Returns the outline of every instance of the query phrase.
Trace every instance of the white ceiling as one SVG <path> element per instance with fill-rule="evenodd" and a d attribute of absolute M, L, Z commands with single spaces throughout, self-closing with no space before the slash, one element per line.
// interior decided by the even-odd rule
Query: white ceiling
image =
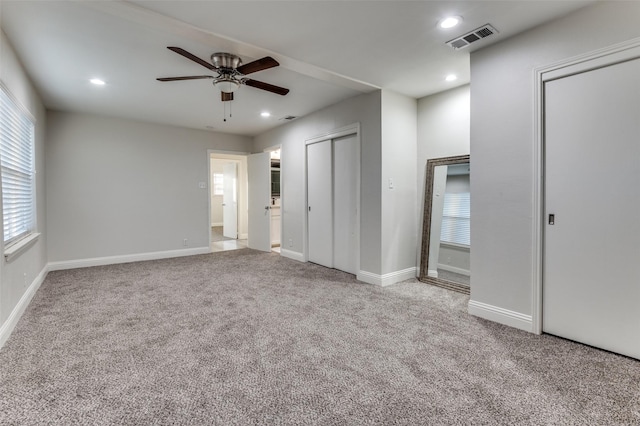
<path fill-rule="evenodd" d="M 581 8 L 595 0 L 529 1 L 525 0 L 493 1 L 164 1 L 103 2 L 99 1 L 19 1 L 1 0 L 0 7 L 2 27 L 29 73 L 48 108 L 91 113 L 221 132 L 254 135 L 283 123 L 281 118 L 288 115 L 301 116 L 352 96 L 381 88 L 419 98 L 469 82 L 469 49 L 455 51 L 444 43 L 485 24 L 491 23 L 500 34 L 472 44 L 475 50 Z M 179 46 L 207 61 L 213 52 L 224 51 L 240 55 L 245 63 L 269 55 L 279 61 L 282 66 L 252 74 L 251 78 L 291 89 L 284 97 L 245 86 L 240 88 L 231 104 L 232 117 L 223 122 L 224 112 L 219 93 L 208 80 L 157 82 L 156 77 L 210 74 L 205 68 L 169 50 L 166 46 Z M 465 18 L 461 26 L 449 30 L 437 29 L 437 22 L 446 15 L 458 15 Z M 100 88 L 87 81 L 93 77 L 102 78 L 108 83 Z M 450 73 L 458 74 L 458 80 L 452 83 L 443 79 Z M 260 117 L 262 111 L 271 111 L 271 118 Z"/>

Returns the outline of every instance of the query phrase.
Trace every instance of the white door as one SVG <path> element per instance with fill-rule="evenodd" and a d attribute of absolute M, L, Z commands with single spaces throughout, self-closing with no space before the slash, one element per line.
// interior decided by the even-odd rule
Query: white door
<path fill-rule="evenodd" d="M 263 153 L 255 154 L 247 156 L 248 180 L 248 247 L 253 249 L 271 252 L 270 231 L 270 153 Z"/>
<path fill-rule="evenodd" d="M 223 235 L 228 238 L 237 239 L 238 216 L 237 205 L 237 164 L 232 162 L 224 165 L 223 170 Z"/>
<path fill-rule="evenodd" d="M 332 140 L 321 141 L 307 146 L 307 199 L 308 221 L 308 261 L 333 268 L 333 204 L 332 177 Z"/>
<path fill-rule="evenodd" d="M 358 237 L 357 233 L 358 197 L 357 189 L 360 159 L 356 134 L 333 140 L 334 158 L 333 166 L 334 190 L 333 216 L 334 220 L 333 237 L 334 254 L 333 259 L 334 268 L 353 274 L 357 274 Z"/>
<path fill-rule="evenodd" d="M 543 331 L 625 355 L 640 359 L 640 59 L 636 59 L 545 83 L 545 197 L 546 221 L 544 239 L 543 298 Z M 549 214 L 555 217 L 550 225 Z"/>

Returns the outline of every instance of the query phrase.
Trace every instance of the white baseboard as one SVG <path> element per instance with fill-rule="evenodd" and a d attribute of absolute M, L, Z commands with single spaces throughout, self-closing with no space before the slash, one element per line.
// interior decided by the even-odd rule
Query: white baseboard
<path fill-rule="evenodd" d="M 468 309 L 469 314 L 485 319 L 522 330 L 530 332 L 533 332 L 533 324 L 531 315 L 527 315 L 495 306 L 490 305 L 480 302 L 469 300 Z"/>
<path fill-rule="evenodd" d="M 248 234 L 246 233 L 242 234 L 238 234 L 238 239 L 243 240 L 249 239 L 248 238 Z"/>
<path fill-rule="evenodd" d="M 142 253 L 126 255 L 112 256 L 65 261 L 49 262 L 48 267 L 50 272 L 52 271 L 97 266 L 144 261 L 203 254 L 207 254 L 212 251 L 209 247 L 194 248 L 155 252 Z"/>
<path fill-rule="evenodd" d="M 438 268 L 446 271 L 455 273 L 467 276 L 471 276 L 471 272 L 468 270 L 448 265 L 444 264 L 438 264 Z"/>
<path fill-rule="evenodd" d="M 211 227 L 219 227 L 224 225 L 223 222 L 220 222 L 216 223 L 211 223 Z"/>
<path fill-rule="evenodd" d="M 40 287 L 46 276 L 49 271 L 48 266 L 45 266 L 27 289 L 7 319 L 0 328 L 0 347 L 1 349 L 6 342 L 35 294 Z"/>
<path fill-rule="evenodd" d="M 285 249 L 281 247 L 280 252 L 281 256 L 301 262 L 305 262 L 305 259 L 303 253 L 296 252 Z"/>
<path fill-rule="evenodd" d="M 412 267 L 406 269 L 381 275 L 372 273 L 365 271 L 359 271 L 356 277 L 358 280 L 369 284 L 381 286 L 387 286 L 409 279 L 415 278 L 417 275 L 417 267 Z"/>

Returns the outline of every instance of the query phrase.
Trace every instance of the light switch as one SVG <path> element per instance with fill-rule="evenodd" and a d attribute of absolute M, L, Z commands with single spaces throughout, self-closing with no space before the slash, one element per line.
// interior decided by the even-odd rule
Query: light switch
<path fill-rule="evenodd" d="M 389 177 L 388 184 L 389 189 L 394 189 L 394 185 L 393 180 L 394 179 L 390 178 Z"/>
<path fill-rule="evenodd" d="M 199 182 L 198 186 L 199 186 L 200 189 L 206 189 L 206 183 L 204 182 Z"/>

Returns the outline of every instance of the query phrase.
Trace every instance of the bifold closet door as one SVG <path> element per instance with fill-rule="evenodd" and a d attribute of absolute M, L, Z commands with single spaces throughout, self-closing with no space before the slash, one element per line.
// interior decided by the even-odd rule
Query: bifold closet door
<path fill-rule="evenodd" d="M 632 357 L 640 358 L 640 58 L 551 81 L 545 84 L 545 217 L 543 280 L 543 331 L 549 333 Z"/>
<path fill-rule="evenodd" d="M 334 268 L 357 275 L 357 203 L 358 199 L 357 188 L 359 168 L 359 153 L 356 134 L 333 140 L 334 160 L 334 206 L 333 210 L 334 224 L 333 232 L 334 248 L 333 262 Z"/>
<path fill-rule="evenodd" d="M 329 140 L 307 145 L 307 187 L 308 243 L 308 261 L 333 268 L 333 199 L 332 182 L 333 178 L 332 141 Z"/>

